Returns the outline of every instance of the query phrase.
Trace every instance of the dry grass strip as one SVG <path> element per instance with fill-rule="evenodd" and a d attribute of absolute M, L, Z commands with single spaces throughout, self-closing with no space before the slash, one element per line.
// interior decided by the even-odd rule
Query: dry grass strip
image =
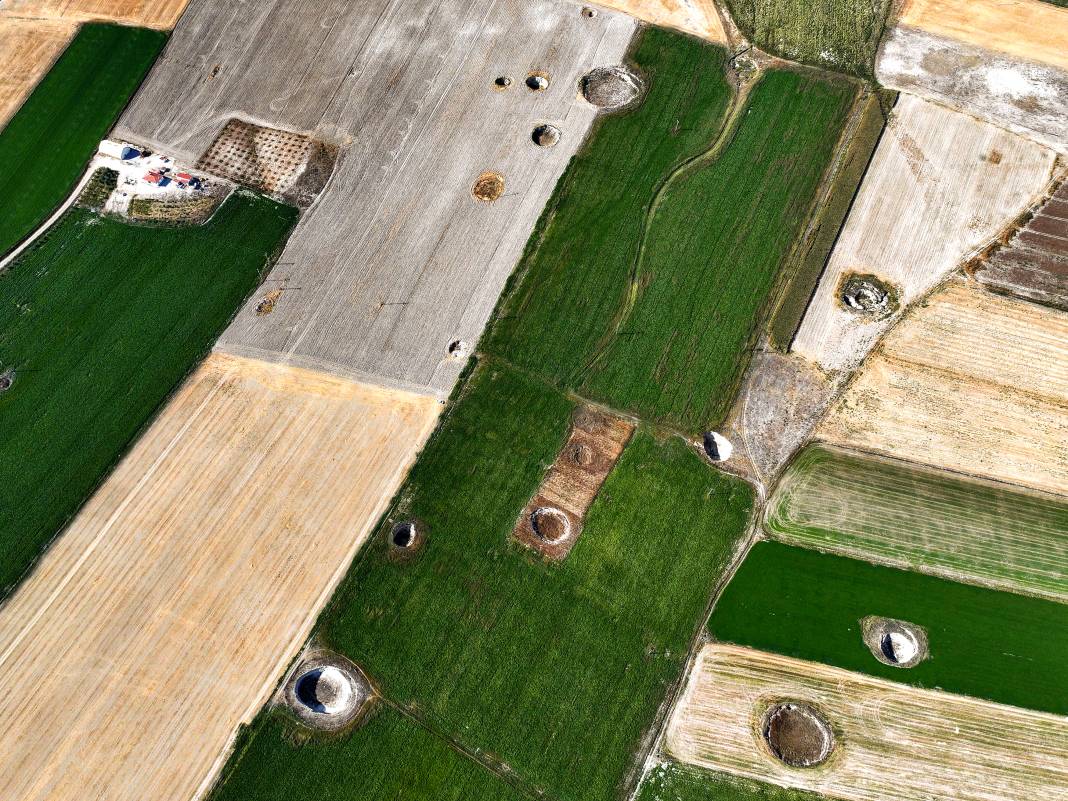
<path fill-rule="evenodd" d="M 26 800 L 190 801 L 219 767 L 237 727 L 259 709 L 298 650 L 322 606 L 397 487 L 439 415 L 436 399 L 364 385 L 298 369 L 215 354 L 193 374 L 126 458 L 89 501 L 35 571 L 0 612 L 0 798 Z"/>
<path fill-rule="evenodd" d="M 818 439 L 1055 493 L 1068 493 L 1068 317 L 1066 313 L 985 292 L 974 283 L 955 282 L 932 297 L 895 328 L 816 431 Z"/>
<path fill-rule="evenodd" d="M 65 20 L 74 22 L 95 21 L 109 21 L 118 23 L 166 30 L 174 27 L 190 0 L 7 0 L 0 12 L 0 18 L 5 16 Z"/>
<path fill-rule="evenodd" d="M 900 22 L 923 30 L 1022 58 L 1068 69 L 1068 10 L 1040 0 L 907 0 Z"/>
<path fill-rule="evenodd" d="M 843 276 L 851 273 L 872 274 L 896 287 L 903 307 L 931 289 L 969 254 L 995 236 L 1044 191 L 1054 166 L 1055 152 L 995 126 L 910 95 L 901 95 L 824 273 L 791 349 L 829 370 L 856 367 L 888 326 L 890 321 L 872 322 L 842 307 L 836 294 Z"/>
<path fill-rule="evenodd" d="M 76 31 L 78 26 L 72 22 L 57 20 L 39 20 L 8 18 L 0 15 L 0 130 L 9 121 L 64 50 Z"/>
<path fill-rule="evenodd" d="M 725 644 L 709 644 L 701 651 L 686 691 L 670 722 L 666 743 L 667 751 L 682 761 L 788 787 L 802 788 L 849 801 L 924 801 L 935 798 L 962 801 L 1026 801 L 1068 798 L 1068 719 L 932 690 L 921 690 L 832 667 Z M 798 700 L 818 707 L 834 729 L 838 745 L 825 765 L 813 768 L 790 768 L 776 760 L 764 743 L 758 722 L 768 705 L 783 700 Z"/>

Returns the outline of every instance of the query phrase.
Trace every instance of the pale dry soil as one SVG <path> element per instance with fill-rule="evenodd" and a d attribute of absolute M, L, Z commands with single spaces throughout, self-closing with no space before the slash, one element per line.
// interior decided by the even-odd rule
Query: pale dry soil
<path fill-rule="evenodd" d="M 1052 150 L 977 119 L 914 96 L 901 95 L 790 350 L 829 370 L 850 370 L 858 365 L 897 317 L 875 320 L 845 308 L 838 299 L 838 289 L 845 274 L 874 275 L 896 288 L 902 309 L 934 287 L 965 259 L 999 233 L 1044 192 L 1053 171 L 1056 155 Z"/>
<path fill-rule="evenodd" d="M 923 690 L 815 663 L 726 644 L 708 644 L 701 651 L 684 694 L 669 723 L 665 746 L 672 756 L 686 763 L 851 801 L 924 801 L 935 798 L 963 801 L 1025 801 L 1068 798 L 1068 720 L 1060 716 L 1030 711 L 933 690 Z M 760 724 L 765 709 L 779 701 L 797 701 L 812 705 L 823 714 L 835 732 L 836 746 L 827 762 L 818 767 L 790 768 L 776 759 L 763 741 Z"/>
<path fill-rule="evenodd" d="M 40 20 L 13 18 L 3 15 L 0 11 L 0 131 L 17 111 L 39 82 L 62 53 L 78 29 L 75 23 L 63 20 Z"/>
<path fill-rule="evenodd" d="M 7 0 L 0 11 L 0 17 L 21 17 L 68 20 L 72 22 L 95 21 L 108 21 L 129 25 L 160 29 L 171 29 L 177 23 L 189 0 Z"/>
<path fill-rule="evenodd" d="M 307 636 L 318 613 L 395 490 L 435 422 L 440 406 L 434 398 L 363 385 L 306 371 L 215 353 L 193 374 L 0 612 L 0 797 L 26 801 L 104 799 L 111 801 L 187 801 L 210 783 L 237 728 L 261 707 Z"/>
<path fill-rule="evenodd" d="M 921 304 L 889 334 L 818 428 L 815 436 L 823 441 L 1055 493 L 1068 494 L 1068 314 L 1031 303 L 986 292 L 974 282 L 954 281 Z"/>
<path fill-rule="evenodd" d="M 620 11 L 655 25 L 677 29 L 720 44 L 728 44 L 728 39 L 716 8 L 715 0 L 598 0 L 598 5 Z M 590 8 L 598 7 L 590 4 Z"/>

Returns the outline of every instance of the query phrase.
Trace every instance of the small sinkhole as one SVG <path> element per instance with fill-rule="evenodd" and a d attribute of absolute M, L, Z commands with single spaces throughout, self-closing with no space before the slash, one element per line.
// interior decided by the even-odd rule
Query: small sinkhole
<path fill-rule="evenodd" d="M 549 86 L 549 80 L 547 75 L 540 73 L 532 73 L 527 76 L 525 82 L 526 86 L 532 91 L 545 91 Z"/>

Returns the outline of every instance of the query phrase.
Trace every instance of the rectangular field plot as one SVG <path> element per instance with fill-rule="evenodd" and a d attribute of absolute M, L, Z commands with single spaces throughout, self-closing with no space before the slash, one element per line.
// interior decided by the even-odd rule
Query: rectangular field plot
<path fill-rule="evenodd" d="M 632 113 L 606 119 L 563 177 L 518 270 L 516 284 L 499 308 L 486 347 L 513 362 L 611 406 L 690 430 L 710 426 L 725 415 L 780 270 L 809 215 L 817 187 L 837 143 L 856 90 L 853 83 L 825 81 L 805 73 L 781 70 L 768 72 L 753 89 L 744 108 L 724 117 L 729 96 L 718 49 L 649 29 L 633 55 L 649 82 L 649 97 Z"/>
<path fill-rule="evenodd" d="M 618 10 L 658 26 L 674 28 L 720 44 L 727 44 L 727 38 L 717 11 L 715 0 L 599 0 L 598 5 Z"/>
<path fill-rule="evenodd" d="M 43 76 L 50 68 L 63 51 L 76 32 L 78 26 L 71 22 L 8 18 L 0 15 L 0 130 L 20 107 Z"/>
<path fill-rule="evenodd" d="M 0 12 L 0 20 L 6 15 L 32 18 L 59 19 L 78 22 L 98 20 L 159 29 L 171 29 L 181 15 L 189 0 L 6 0 Z"/>
<path fill-rule="evenodd" d="M 1063 691 L 1068 677 L 1068 631 L 1064 625 L 1066 607 L 1059 603 L 974 586 L 771 542 L 760 542 L 750 552 L 719 599 L 709 623 L 710 633 L 719 640 L 840 667 L 924 688 L 933 688 L 1060 715 L 1068 714 L 1068 702 Z M 925 629 L 931 657 L 907 669 L 879 662 L 863 640 L 861 620 L 873 616 L 903 621 Z"/>
<path fill-rule="evenodd" d="M 780 481 L 767 508 L 765 526 L 770 535 L 779 541 L 933 574 L 960 581 L 1068 602 L 1068 504 L 1050 495 L 1014 490 L 1008 485 L 972 479 L 903 462 L 822 446 L 811 446 L 798 457 Z"/>
<path fill-rule="evenodd" d="M 928 299 L 891 332 L 817 430 L 816 437 L 833 444 L 860 449 L 1054 493 L 1068 493 L 1068 339 L 1068 314 L 1030 303 L 985 292 L 974 283 L 954 282 Z"/>
<path fill-rule="evenodd" d="M 942 692 L 917 689 L 831 667 L 729 645 L 711 644 L 703 648 L 686 692 L 671 721 L 667 737 L 667 750 L 682 761 L 849 801 L 915 801 L 938 798 L 965 801 L 1030 801 L 1036 798 L 1063 798 L 1068 782 L 1068 722 L 1063 717 L 1029 711 Z M 815 767 L 794 768 L 779 761 L 765 741 L 763 724 L 768 711 L 779 701 L 791 701 L 817 711 L 834 732 L 834 747 L 827 761 Z M 805 735 L 787 731 L 778 742 L 781 748 L 804 748 L 798 742 Z"/>
<path fill-rule="evenodd" d="M 785 788 L 725 773 L 712 771 L 674 762 L 665 762 L 655 767 L 645 776 L 635 801 L 825 801 L 825 797 L 814 793 Z"/>
<path fill-rule="evenodd" d="M 438 416 L 437 400 L 215 353 L 193 374 L 0 612 L 0 722 L 6 741 L 0 752 L 0 797 L 30 801 L 72 801 L 98 797 L 116 801 L 188 801 L 211 780 L 237 727 L 260 707 L 301 645 L 321 607 L 401 479 Z"/>
<path fill-rule="evenodd" d="M 401 706 L 458 746 L 492 761 L 531 792 L 537 789 L 559 799 L 613 800 L 636 769 L 645 736 L 682 669 L 690 641 L 699 629 L 713 589 L 745 533 L 753 500 L 747 484 L 713 470 L 677 437 L 661 441 L 639 428 L 587 513 L 583 533 L 564 562 L 549 564 L 510 537 L 515 521 L 566 439 L 573 404 L 541 382 L 489 362 L 480 365 L 455 406 L 426 447 L 377 534 L 365 548 L 322 619 L 316 638 L 358 662 L 391 703 Z M 426 535 L 421 551 L 398 555 L 389 532 L 399 521 L 417 521 Z M 254 741 L 235 761 L 235 775 L 255 775 L 271 749 Z M 294 765 L 286 768 L 311 779 L 321 758 L 313 744 L 289 755 Z M 280 788 L 257 797 L 262 801 L 288 798 Z M 221 797 L 238 798 L 224 785 Z"/>
<path fill-rule="evenodd" d="M 448 395 L 465 361 L 448 355 L 453 342 L 466 351 L 476 343 L 551 191 L 597 115 L 597 108 L 580 97 L 577 84 L 589 70 L 622 61 L 637 23 L 627 16 L 603 9 L 591 18 L 572 0 L 508 0 L 489 6 L 480 0 L 416 3 L 406 0 L 229 3 L 195 0 L 181 19 L 162 58 L 120 122 L 117 134 L 195 162 L 231 118 L 310 136 L 341 149 L 338 165 L 313 207 L 302 218 L 267 283 L 268 291 L 286 288 L 270 315 L 257 315 L 254 305 L 242 310 L 220 340 L 230 352 L 329 371 L 353 378 Z M 503 181 L 503 193 L 491 202 L 474 198 L 473 187 L 483 173 L 496 173 Z M 536 126 L 553 124 L 561 134 L 555 146 L 539 147 L 532 139 Z M 535 72 L 548 83 L 543 90 L 530 89 L 526 81 Z"/>
<path fill-rule="evenodd" d="M 73 188 L 102 139 L 132 95 L 164 44 L 165 36 L 159 32 L 106 25 L 85 25 L 0 134 L 0 256 L 6 254 L 57 208 Z"/>
<path fill-rule="evenodd" d="M 75 207 L 0 277 L 0 373 L 11 386 L 0 394 L 5 459 L 0 460 L 0 591 L 6 594 L 88 496 L 173 389 L 204 354 L 260 278 L 273 252 L 279 248 L 295 219 L 294 210 L 265 199 L 234 194 L 204 226 L 161 228 L 128 225 Z"/>
<path fill-rule="evenodd" d="M 1053 151 L 974 118 L 908 95 L 900 96 L 834 249 L 792 345 L 792 350 L 830 370 L 852 369 L 864 358 L 894 318 L 868 317 L 845 307 L 839 296 L 842 281 L 852 274 L 873 275 L 891 287 L 903 308 L 934 287 L 976 249 L 986 244 L 1043 193 L 1056 159 Z"/>

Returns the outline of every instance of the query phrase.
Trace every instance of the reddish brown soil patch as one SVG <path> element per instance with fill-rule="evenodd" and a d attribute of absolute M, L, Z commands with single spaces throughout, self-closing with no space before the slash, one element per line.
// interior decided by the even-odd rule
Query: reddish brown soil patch
<path fill-rule="evenodd" d="M 563 560 L 571 550 L 582 530 L 585 515 L 608 474 L 620 456 L 634 429 L 633 423 L 588 407 L 582 407 L 576 412 L 568 439 L 538 490 L 522 512 L 513 531 L 513 536 L 520 542 L 553 561 Z"/>

